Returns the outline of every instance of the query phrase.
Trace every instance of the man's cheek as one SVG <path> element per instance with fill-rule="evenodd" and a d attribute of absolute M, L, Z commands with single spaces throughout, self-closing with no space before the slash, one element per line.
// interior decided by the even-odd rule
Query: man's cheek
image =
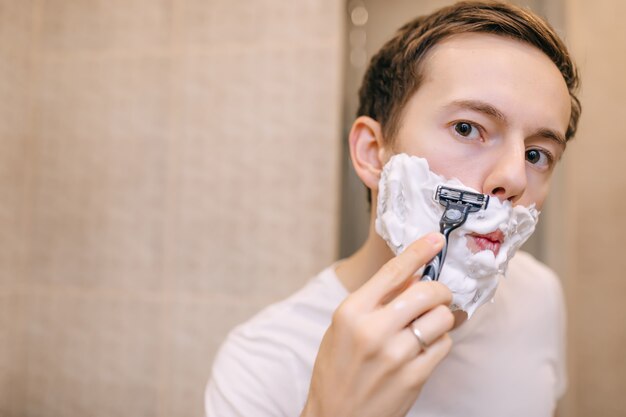
<path fill-rule="evenodd" d="M 486 208 L 470 215 L 465 223 L 451 234 L 448 243 L 448 254 L 441 273 L 440 281 L 449 287 L 453 294 L 453 308 L 466 311 L 470 317 L 476 309 L 492 298 L 500 278 L 504 274 L 509 260 L 518 248 L 532 233 L 537 220 L 538 212 L 534 207 L 512 207 L 511 202 L 492 198 Z M 415 240 L 427 233 L 439 229 L 439 221 L 443 212 L 442 206 L 432 198 L 439 185 L 464 189 L 468 187 L 456 179 L 447 179 L 430 170 L 427 160 L 404 154 L 400 154 L 393 157 L 385 167 L 380 182 L 377 208 L 376 231 L 397 255 Z M 475 241 L 481 234 L 484 241 Z"/>

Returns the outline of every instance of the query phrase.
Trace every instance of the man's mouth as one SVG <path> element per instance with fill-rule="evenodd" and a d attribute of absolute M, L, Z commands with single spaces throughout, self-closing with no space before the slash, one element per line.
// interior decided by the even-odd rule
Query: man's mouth
<path fill-rule="evenodd" d="M 497 230 L 488 234 L 479 234 L 473 233 L 468 235 L 468 247 L 472 253 L 475 253 L 486 250 L 491 250 L 496 257 L 498 255 L 501 245 L 504 240 L 504 235 L 501 230 Z"/>

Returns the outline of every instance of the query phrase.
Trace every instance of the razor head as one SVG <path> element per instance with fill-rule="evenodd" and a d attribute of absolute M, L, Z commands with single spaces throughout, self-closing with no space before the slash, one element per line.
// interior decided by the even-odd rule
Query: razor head
<path fill-rule="evenodd" d="M 440 220 L 440 232 L 446 237 L 446 243 L 438 255 L 429 262 L 424 270 L 421 280 L 438 280 L 442 268 L 446 257 L 448 243 L 449 237 L 451 232 L 461 226 L 467 220 L 469 212 L 477 212 L 488 207 L 489 199 L 489 195 L 439 185 L 433 199 L 445 207 L 444 212 Z"/>
<path fill-rule="evenodd" d="M 489 201 L 489 196 L 484 194 L 448 187 L 440 185 L 437 188 L 434 199 L 446 207 L 451 204 L 460 204 L 468 208 L 468 212 L 475 212 L 487 208 Z"/>

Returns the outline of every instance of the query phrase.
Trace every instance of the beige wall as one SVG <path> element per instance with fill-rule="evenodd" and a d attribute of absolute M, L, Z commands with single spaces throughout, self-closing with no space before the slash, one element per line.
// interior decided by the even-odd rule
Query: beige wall
<path fill-rule="evenodd" d="M 200 416 L 203 408 L 202 395 L 215 350 L 229 329 L 269 302 L 285 296 L 334 259 L 338 243 L 337 235 L 343 4 L 333 1 L 108 0 L 70 1 L 0 0 L 0 190 L 0 416 Z"/>
<path fill-rule="evenodd" d="M 17 374 L 17 363 L 21 361 L 20 348 L 15 342 L 19 323 L 18 316 L 18 292 L 16 288 L 23 269 L 25 242 L 25 213 L 23 212 L 28 169 L 25 154 L 32 143 L 28 128 L 32 122 L 30 100 L 29 66 L 28 62 L 29 50 L 24 46 L 30 44 L 30 5 L 26 2 L 5 2 L 0 2 L 0 195 L 0 416 L 8 415 L 8 407 L 14 393 L 14 386 Z"/>
<path fill-rule="evenodd" d="M 622 21 L 626 13 L 626 2 L 603 0 L 591 2 L 580 0 L 567 0 L 566 17 L 568 39 L 581 70 L 583 81 L 582 95 L 583 113 L 578 137 L 569 150 L 565 168 L 567 183 L 563 216 L 566 220 L 566 229 L 562 239 L 554 245 L 565 245 L 567 274 L 566 289 L 570 313 L 570 365 L 572 381 L 567 399 L 568 411 L 565 416 L 582 417 L 591 416 L 614 417 L 626 415 L 626 356 L 623 349 L 626 344 L 626 312 L 623 301 L 626 291 L 626 281 L 623 277 L 626 269 L 626 248 L 623 237 L 626 227 L 624 208 L 626 201 L 626 175 L 623 169 L 626 150 L 626 136 L 622 127 L 626 113 L 626 29 Z"/>

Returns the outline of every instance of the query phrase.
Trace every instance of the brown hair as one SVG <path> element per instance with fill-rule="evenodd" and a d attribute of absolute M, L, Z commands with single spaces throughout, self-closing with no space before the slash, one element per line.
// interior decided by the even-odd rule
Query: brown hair
<path fill-rule="evenodd" d="M 529 11 L 503 2 L 465 1 L 441 9 L 429 15 L 419 17 L 401 27 L 393 38 L 387 42 L 371 60 L 359 92 L 359 105 L 357 116 L 369 116 L 380 123 L 385 140 L 392 142 L 398 130 L 403 110 L 408 100 L 420 86 L 423 74 L 422 62 L 427 52 L 443 39 L 456 34 L 476 32 L 490 33 L 515 39 L 528 43 L 540 49 L 553 61 L 563 76 L 571 96 L 571 115 L 566 134 L 566 141 L 574 136 L 581 111 L 581 105 L 575 94 L 579 83 L 578 72 L 565 46 L 552 27 L 541 18 Z"/>

